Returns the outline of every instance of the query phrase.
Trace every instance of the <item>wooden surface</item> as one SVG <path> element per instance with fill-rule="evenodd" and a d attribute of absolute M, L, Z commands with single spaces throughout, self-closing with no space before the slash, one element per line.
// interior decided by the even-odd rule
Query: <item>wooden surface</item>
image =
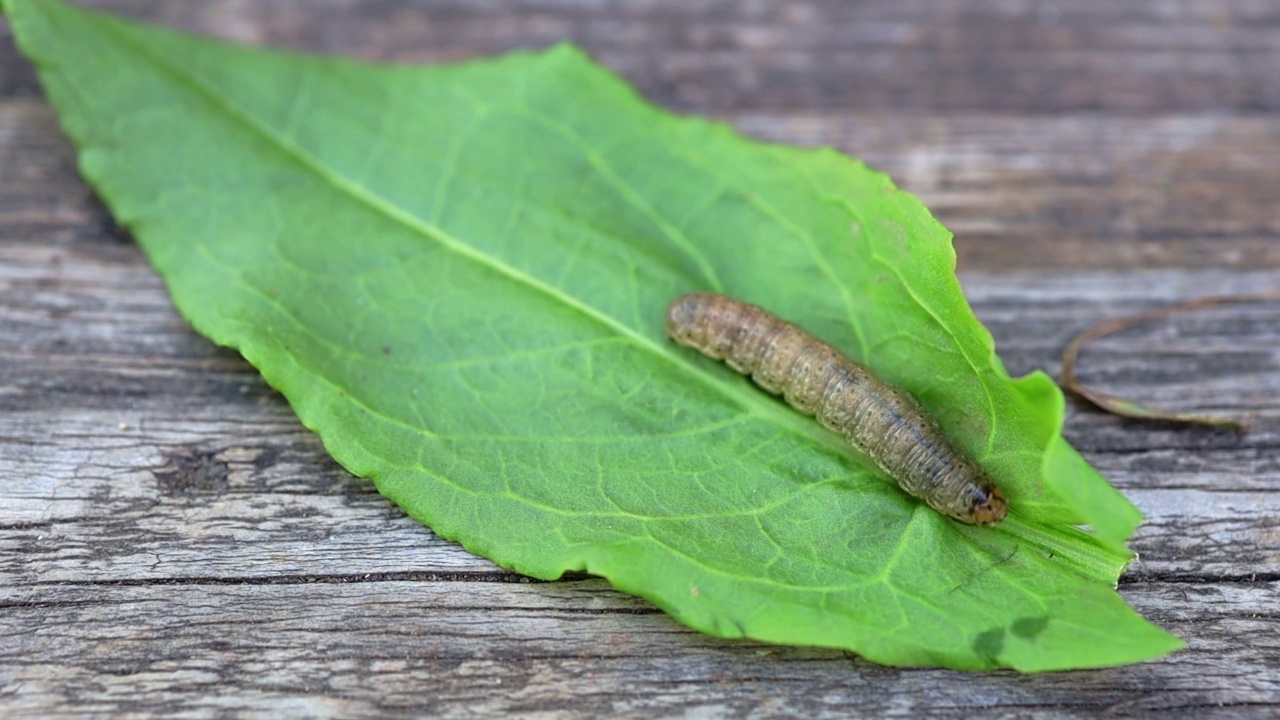
<path fill-rule="evenodd" d="M 12 719 L 87 715 L 367 717 L 515 713 L 546 716 L 1038 717 L 1120 715 L 1276 717 L 1280 701 L 1280 303 L 1225 307 L 1164 321 L 1096 342 L 1083 354 L 1082 379 L 1137 398 L 1182 408 L 1255 415 L 1248 436 L 1129 423 L 1076 404 L 1069 407 L 1067 437 L 1148 515 L 1132 545 L 1141 553 L 1119 590 L 1138 611 L 1188 641 L 1187 651 L 1127 668 L 1030 676 L 882 668 L 843 653 L 708 638 L 590 577 L 531 583 L 435 537 L 336 465 L 245 361 L 192 333 L 171 307 L 161 282 L 76 174 L 74 154 L 0 21 L 0 462 L 0 714 Z M 1011 371 L 1050 370 L 1070 336 L 1100 319 L 1199 295 L 1277 289 L 1280 276 L 1280 3 L 1251 0 L 918 1 L 688 2 L 289 0 L 112 0 L 84 3 L 224 37 L 387 60 L 440 62 L 572 38 L 664 106 L 726 119 L 752 134 L 786 142 L 833 145 L 888 171 L 956 232 L 963 284 Z"/>

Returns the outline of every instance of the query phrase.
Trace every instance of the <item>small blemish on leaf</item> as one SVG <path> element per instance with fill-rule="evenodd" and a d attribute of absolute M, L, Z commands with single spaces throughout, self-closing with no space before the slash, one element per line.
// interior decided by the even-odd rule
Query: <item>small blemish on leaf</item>
<path fill-rule="evenodd" d="M 696 598 L 700 596 L 700 589 L 696 586 L 690 587 L 690 597 Z"/>
<path fill-rule="evenodd" d="M 994 659 L 998 657 L 1003 651 L 1004 640 L 1005 632 L 1004 628 L 998 627 L 979 634 L 973 641 L 972 646 L 975 653 L 988 658 Z"/>
<path fill-rule="evenodd" d="M 1032 640 L 1044 631 L 1048 623 L 1048 618 L 1043 616 L 1033 616 L 1018 619 L 1011 625 L 1011 630 L 1014 635 L 1020 638 L 1028 640 Z"/>
<path fill-rule="evenodd" d="M 384 346 L 380 349 L 384 355 L 389 355 L 392 353 L 392 349 L 388 346 Z"/>

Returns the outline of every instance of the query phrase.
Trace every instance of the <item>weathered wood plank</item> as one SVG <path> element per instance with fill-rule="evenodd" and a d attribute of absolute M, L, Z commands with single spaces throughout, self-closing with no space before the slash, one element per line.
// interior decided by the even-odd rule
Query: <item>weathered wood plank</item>
<path fill-rule="evenodd" d="M 956 236 L 961 269 L 1109 268 L 1202 267 L 1209 265 L 1244 268 L 1280 267 L 1280 119 L 1276 117 L 1165 116 L 1154 118 L 1072 115 L 1046 119 L 987 114 L 910 117 L 882 114 L 808 114 L 733 115 L 733 124 L 749 134 L 782 142 L 834 146 L 890 174 L 900 186 L 916 194 Z"/>
<path fill-rule="evenodd" d="M 1280 644 L 1275 631 L 1280 556 L 1280 302 L 1220 308 L 1155 323 L 1094 343 L 1083 356 L 1083 379 L 1150 402 L 1214 412 L 1256 412 L 1248 436 L 1128 423 L 1075 403 L 1069 406 L 1066 435 L 1149 516 L 1133 543 L 1141 554 L 1119 589 L 1139 611 L 1188 640 L 1187 652 L 1129 668 L 1028 677 L 880 668 L 838 652 L 719 640 L 689 631 L 647 604 L 589 577 L 534 584 L 436 537 L 333 463 L 285 405 L 237 355 L 195 336 L 172 310 L 162 284 L 76 175 L 74 156 L 13 44 L 0 41 L 0 710 L 6 717 L 292 715 L 363 717 L 516 713 L 575 716 L 1094 716 L 1253 717 L 1280 714 Z M 802 3 L 514 2 L 335 0 L 320 12 L 305 2 L 95 0 L 86 3 L 226 37 L 380 59 L 435 62 L 574 38 L 663 105 L 719 115 L 751 134 L 783 142 L 834 145 L 888 171 L 955 231 L 966 290 L 1013 373 L 1052 369 L 1069 337 L 1099 319 L 1205 294 L 1276 289 L 1280 279 L 1280 7 L 1257 1 L 1077 3 L 810 0 Z"/>
<path fill-rule="evenodd" d="M 1159 711 L 1162 717 L 1248 717 L 1274 709 L 1280 690 L 1274 670 L 1280 659 L 1274 612 L 1258 615 L 1280 589 L 1276 583 L 1211 586 L 1171 583 L 1125 587 L 1126 598 L 1192 642 L 1188 650 L 1160 661 L 1124 668 L 1023 677 L 1008 673 L 973 674 L 877 667 L 837 651 L 781 647 L 711 638 L 685 629 L 640 601 L 613 592 L 600 580 L 536 584 L 461 581 L 432 583 L 376 579 L 364 582 L 134 586 L 42 584 L 0 614 L 0 630 L 19 641 L 0 646 L 8 686 L 23 688 L 8 717 L 57 717 L 57 708 L 106 714 L 215 715 L 226 712 L 357 717 L 426 713 L 442 716 L 496 716 L 511 713 L 554 713 L 567 717 L 752 717 L 775 716 L 971 717 L 979 709 L 985 717 L 1124 715 Z"/>
<path fill-rule="evenodd" d="M 335 469 L 313 437 L 299 437 L 295 420 L 281 412 L 266 423 L 252 416 L 213 422 L 193 411 L 186 423 L 151 422 L 137 430 L 118 431 L 110 418 L 94 412 L 82 427 L 66 414 L 23 415 L 0 426 L 1 473 L 10 479 L 0 517 L 0 546 L 16 551 L 0 558 L 0 582 L 117 581 L 176 578 L 243 578 L 282 575 L 349 576 L 362 574 L 492 572 L 495 568 L 428 534 L 389 506 L 367 484 Z M 1274 467 L 1274 452 L 1251 465 L 1260 452 L 1247 447 L 1215 453 L 1250 474 L 1248 487 L 1240 488 L 1216 467 L 1204 472 L 1194 446 L 1168 451 L 1189 459 L 1185 465 L 1152 469 L 1147 453 L 1086 455 L 1148 515 L 1133 545 L 1142 556 L 1131 572 L 1139 578 L 1265 578 L 1280 575 L 1280 471 Z M 276 441 L 297 454 L 299 465 L 256 465 L 252 460 L 272 451 Z M 48 436 L 53 442 L 37 444 L 38 454 L 25 449 L 26 434 Z M 259 433 L 266 426 L 282 432 Z"/>
<path fill-rule="evenodd" d="M 948 0 L 810 0 L 776 3 L 715 0 L 603 2 L 588 0 L 477 2 L 473 0 L 334 0 L 318 11 L 313 3 L 295 0 L 237 1 L 78 0 L 83 4 L 192 30 L 257 43 L 396 61 L 447 61 L 570 40 L 584 46 L 662 105 L 706 112 L 834 108 L 909 111 L 995 110 L 1022 113 L 1111 112 L 1137 114 L 1175 111 L 1272 113 L 1280 109 L 1280 6 L 1264 0 L 1111 1 Z M 35 94 L 33 77 L 17 63 L 0 57 L 0 92 Z"/>
<path fill-rule="evenodd" d="M 954 232 L 962 270 L 1103 269 L 1177 267 L 1280 268 L 1280 117 L 1046 118 L 981 115 L 902 118 L 880 114 L 792 114 L 784 115 L 737 114 L 728 118 L 747 134 L 776 141 L 833 146 L 889 173 L 900 186 L 918 195 L 941 222 Z M 7 176 L 0 186 L 0 226 L 21 237 L 40 236 L 42 244 L 97 237 L 106 216 L 77 175 L 69 143 L 58 132 L 53 112 L 41 99 L 0 101 L 0 148 Z M 93 245 L 107 262 L 116 258 L 119 249 L 106 242 Z M 113 227 L 110 237 L 125 238 Z"/>

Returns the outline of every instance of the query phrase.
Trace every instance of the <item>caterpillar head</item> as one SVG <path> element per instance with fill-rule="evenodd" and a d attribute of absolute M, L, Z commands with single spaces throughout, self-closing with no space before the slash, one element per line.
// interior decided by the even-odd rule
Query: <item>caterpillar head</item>
<path fill-rule="evenodd" d="M 995 485 L 990 483 L 976 484 L 971 491 L 969 501 L 969 512 L 966 521 L 974 524 L 985 525 L 993 524 L 1003 519 L 1007 513 L 1007 501 Z"/>

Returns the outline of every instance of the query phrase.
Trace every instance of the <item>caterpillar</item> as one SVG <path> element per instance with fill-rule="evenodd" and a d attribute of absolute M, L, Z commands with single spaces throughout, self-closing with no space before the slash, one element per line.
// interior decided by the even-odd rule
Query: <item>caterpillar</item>
<path fill-rule="evenodd" d="M 1007 501 L 980 465 L 943 431 L 940 424 L 906 391 L 889 384 L 830 345 L 757 306 L 715 293 L 695 293 L 676 298 L 668 308 L 665 321 L 666 333 L 679 344 L 726 363 L 737 372 L 750 375 L 755 383 L 772 394 L 781 394 L 789 405 L 845 437 L 849 443 L 899 484 L 902 489 L 944 515 L 967 524 L 990 525 L 1006 517 Z"/>

